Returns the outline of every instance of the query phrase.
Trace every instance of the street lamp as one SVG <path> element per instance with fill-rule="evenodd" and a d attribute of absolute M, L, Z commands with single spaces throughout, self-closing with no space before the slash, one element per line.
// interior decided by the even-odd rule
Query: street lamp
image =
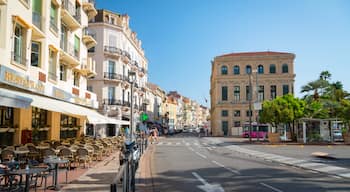
<path fill-rule="evenodd" d="M 131 83 L 131 93 L 130 100 L 131 98 L 130 115 L 130 141 L 132 141 L 133 137 L 132 138 L 133 132 L 133 123 L 134 125 L 133 118 L 133 90 L 134 84 L 136 80 L 136 73 L 133 71 L 129 71 L 128 73 L 129 81 L 130 85 Z"/>
<path fill-rule="evenodd" d="M 249 99 L 248 97 L 249 101 L 249 142 L 253 141 L 252 140 L 252 84 L 251 79 L 252 71 L 249 71 Z"/>

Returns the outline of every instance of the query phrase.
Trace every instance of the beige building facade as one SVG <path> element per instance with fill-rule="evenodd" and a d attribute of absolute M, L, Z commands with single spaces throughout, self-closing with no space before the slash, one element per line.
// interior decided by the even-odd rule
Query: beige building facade
<path fill-rule="evenodd" d="M 89 79 L 88 84 L 89 91 L 96 92 L 99 104 L 98 108 L 100 112 L 105 114 L 110 117 L 119 120 L 131 121 L 132 117 L 133 129 L 137 125 L 141 113 L 145 112 L 149 101 L 146 97 L 148 77 L 148 63 L 144 51 L 141 46 L 141 40 L 137 39 L 137 34 L 129 26 L 129 16 L 125 14 L 120 14 L 106 10 L 98 10 L 97 15 L 90 21 L 88 31 L 94 36 L 98 43 L 95 48 L 89 49 L 89 54 L 96 62 L 96 69 L 97 75 L 93 78 Z M 113 133 L 113 127 L 109 132 Z"/>
<path fill-rule="evenodd" d="M 234 53 L 218 56 L 212 61 L 211 84 L 210 92 L 211 100 L 211 107 L 210 114 L 212 135 L 216 136 L 231 135 L 238 136 L 242 134 L 243 128 L 250 121 L 254 122 L 258 121 L 258 112 L 261 107 L 261 103 L 265 100 L 270 100 L 288 93 L 294 94 L 294 61 L 295 55 L 291 53 L 277 52 L 268 52 L 254 52 Z"/>
<path fill-rule="evenodd" d="M 0 95 L 0 145 L 7 145 L 32 142 L 38 142 L 46 140 L 59 140 L 78 137 L 86 132 L 86 123 L 105 123 L 110 121 L 95 111 L 98 106 L 96 94 L 87 90 L 87 79 L 96 74 L 94 61 L 88 55 L 87 50 L 96 45 L 96 41 L 86 30 L 88 23 L 97 13 L 94 3 L 88 0 L 13 0 L 9 1 L 0 1 Z"/>

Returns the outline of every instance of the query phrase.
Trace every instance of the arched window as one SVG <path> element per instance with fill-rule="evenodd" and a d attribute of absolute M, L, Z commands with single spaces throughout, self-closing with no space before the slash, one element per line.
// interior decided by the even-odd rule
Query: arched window
<path fill-rule="evenodd" d="M 240 74 L 240 67 L 236 65 L 237 66 L 234 66 L 233 70 L 233 74 L 237 75 Z"/>
<path fill-rule="evenodd" d="M 228 71 L 227 70 L 227 66 L 222 66 L 221 69 L 221 74 L 223 75 L 227 75 Z"/>
<path fill-rule="evenodd" d="M 251 66 L 249 65 L 247 65 L 246 68 L 246 74 L 251 74 L 252 70 Z"/>
<path fill-rule="evenodd" d="M 288 64 L 283 64 L 282 67 L 282 73 L 288 73 Z"/>
<path fill-rule="evenodd" d="M 270 73 L 276 73 L 276 68 L 275 64 L 270 64 Z"/>
<path fill-rule="evenodd" d="M 258 68 L 258 74 L 263 74 L 264 72 L 264 67 L 261 65 L 259 65 Z"/>

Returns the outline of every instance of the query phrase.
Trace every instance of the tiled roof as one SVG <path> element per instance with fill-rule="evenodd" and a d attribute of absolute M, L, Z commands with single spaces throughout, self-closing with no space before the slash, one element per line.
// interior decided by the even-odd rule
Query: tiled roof
<path fill-rule="evenodd" d="M 217 57 L 235 56 L 239 56 L 237 57 L 244 56 L 261 56 L 278 55 L 289 55 L 293 53 L 281 52 L 275 52 L 269 51 L 266 51 L 262 52 L 243 52 L 233 53 L 225 54 Z"/>

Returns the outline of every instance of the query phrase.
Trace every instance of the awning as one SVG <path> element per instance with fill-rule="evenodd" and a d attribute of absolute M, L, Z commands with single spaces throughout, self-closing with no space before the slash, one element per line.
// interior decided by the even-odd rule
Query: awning
<path fill-rule="evenodd" d="M 31 103 L 33 100 L 30 98 L 17 95 L 10 92 L 5 89 L 1 89 L 0 87 L 0 105 L 9 107 L 22 108 L 26 108 L 30 107 Z"/>
<path fill-rule="evenodd" d="M 33 106 L 51 111 L 59 112 L 64 114 L 76 116 L 81 116 L 86 117 L 89 123 L 94 124 L 111 124 L 126 125 L 130 123 L 128 122 L 110 118 L 100 114 L 100 113 L 91 109 L 70 103 L 50 98 L 16 91 L 0 88 L 0 92 L 6 91 L 8 93 L 18 96 L 32 99 L 32 102 L 29 104 Z"/>

